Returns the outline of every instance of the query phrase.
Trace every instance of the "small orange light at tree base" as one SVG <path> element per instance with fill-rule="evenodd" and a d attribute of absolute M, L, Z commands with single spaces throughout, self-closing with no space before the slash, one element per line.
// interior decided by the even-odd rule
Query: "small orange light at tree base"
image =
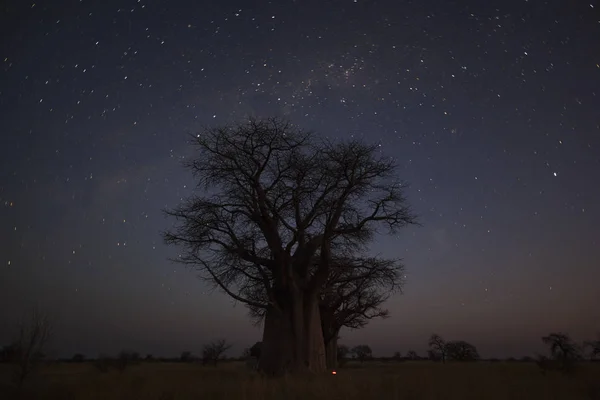
<path fill-rule="evenodd" d="M 338 373 L 336 371 L 332 371 L 332 375 L 336 375 Z"/>

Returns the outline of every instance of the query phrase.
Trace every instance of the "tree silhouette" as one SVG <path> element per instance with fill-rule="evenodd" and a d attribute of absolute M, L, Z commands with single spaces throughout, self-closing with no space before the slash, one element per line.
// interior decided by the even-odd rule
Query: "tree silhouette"
<path fill-rule="evenodd" d="M 216 367 L 219 360 L 220 360 L 226 351 L 232 347 L 232 345 L 228 344 L 224 339 L 220 339 L 208 344 L 203 347 L 202 354 L 202 363 L 206 365 L 207 364 L 211 364 Z"/>
<path fill-rule="evenodd" d="M 372 357 L 372 352 L 371 348 L 367 345 L 358 345 L 354 347 L 353 347 L 351 351 L 360 362 L 363 362 L 368 359 Z"/>
<path fill-rule="evenodd" d="M 9 360 L 15 367 L 15 374 L 14 378 L 18 388 L 21 389 L 25 381 L 38 366 L 45 357 L 46 346 L 52 335 L 52 325 L 48 316 L 34 309 L 31 315 L 29 322 L 21 325 L 16 339 L 9 347 Z"/>
<path fill-rule="evenodd" d="M 260 120 L 251 118 L 246 122 L 230 127 L 209 128 L 193 139 L 199 155 L 185 164 L 208 191 L 204 196 L 194 195 L 175 209 L 165 212 L 176 219 L 176 226 L 163 234 L 167 243 L 181 246 L 182 251 L 175 261 L 196 267 L 204 278 L 236 300 L 253 307 L 265 309 L 265 317 L 260 368 L 267 373 L 281 373 L 287 370 L 325 371 L 326 366 L 320 311 L 320 291 L 329 278 L 332 244 L 336 240 L 355 248 L 370 241 L 379 225 L 387 226 L 391 234 L 414 221 L 403 194 L 405 186 L 394 177 L 395 165 L 391 159 L 377 155 L 377 148 L 355 141 L 334 143 L 296 128 L 288 122 L 275 118 Z M 267 292 L 266 302 L 256 301 L 253 297 L 257 290 Z"/>
<path fill-rule="evenodd" d="M 446 343 L 445 350 L 446 348 L 446 355 L 448 359 L 456 361 L 475 361 L 479 359 L 479 354 L 475 346 L 467 342 L 463 341 L 451 341 Z"/>
<path fill-rule="evenodd" d="M 419 359 L 418 355 L 415 351 L 411 350 L 407 352 L 406 357 L 410 360 L 417 360 Z"/>
<path fill-rule="evenodd" d="M 440 335 L 433 333 L 428 342 L 430 350 L 430 358 L 437 360 L 441 360 L 444 364 L 446 361 L 447 352 L 446 347 L 446 343 Z"/>
<path fill-rule="evenodd" d="M 549 347 L 552 360 L 557 361 L 560 369 L 564 372 L 571 372 L 574 366 L 575 361 L 581 358 L 580 352 L 576 344 L 572 340 L 568 334 L 559 332 L 557 333 L 552 333 L 542 338 L 543 343 Z"/>

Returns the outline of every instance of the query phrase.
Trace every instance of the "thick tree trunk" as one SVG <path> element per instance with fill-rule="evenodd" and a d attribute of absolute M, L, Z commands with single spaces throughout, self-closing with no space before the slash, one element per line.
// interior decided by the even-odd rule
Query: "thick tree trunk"
<path fill-rule="evenodd" d="M 338 366 L 337 357 L 337 347 L 338 335 L 336 334 L 325 343 L 326 355 L 326 364 L 328 370 L 336 370 Z"/>
<path fill-rule="evenodd" d="M 307 346 L 306 351 L 308 363 L 308 368 L 311 372 L 318 373 L 326 371 L 326 355 L 323 334 L 322 330 L 318 296 L 314 295 L 309 298 L 305 299 L 304 305 L 305 309 L 304 318 L 305 316 L 305 334 L 307 338 L 306 342 Z"/>
<path fill-rule="evenodd" d="M 266 311 L 259 369 L 267 374 L 278 375 L 287 372 L 322 372 L 326 369 L 324 344 L 317 298 L 313 296 L 305 296 L 297 292 L 292 296 L 292 300 L 287 307 L 280 306 L 280 310 L 273 308 Z"/>
<path fill-rule="evenodd" d="M 261 348 L 261 353 L 258 365 L 258 369 L 269 374 L 281 374 L 290 369 L 295 359 L 295 354 L 294 336 L 291 321 L 291 310 L 281 310 L 269 309 L 265 315 L 263 336 Z"/>
<path fill-rule="evenodd" d="M 326 365 L 328 370 L 334 370 L 338 367 L 337 356 L 337 347 L 339 332 L 340 329 L 335 327 L 334 315 L 332 309 L 322 308 L 321 311 L 321 321 L 326 353 Z"/>

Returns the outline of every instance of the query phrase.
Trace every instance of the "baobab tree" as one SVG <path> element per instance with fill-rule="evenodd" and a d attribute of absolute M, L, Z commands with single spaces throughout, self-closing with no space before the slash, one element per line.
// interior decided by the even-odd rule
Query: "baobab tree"
<path fill-rule="evenodd" d="M 377 148 L 357 141 L 333 142 L 297 128 L 288 122 L 277 118 L 251 119 L 233 126 L 209 128 L 191 139 L 199 153 L 184 165 L 189 168 L 207 192 L 193 195 L 177 207 L 165 212 L 176 219 L 176 225 L 163 235 L 167 243 L 180 246 L 181 254 L 174 260 L 195 267 L 203 277 L 237 301 L 265 310 L 262 353 L 258 368 L 268 373 L 304 370 L 320 372 L 326 369 L 324 344 L 319 304 L 321 291 L 331 272 L 331 247 L 335 240 L 357 247 L 370 241 L 381 226 L 386 227 L 390 234 L 415 221 L 404 195 L 405 185 L 395 177 L 395 162 L 378 154 Z M 267 293 L 266 302 L 254 301 L 253 294 L 259 289 Z"/>

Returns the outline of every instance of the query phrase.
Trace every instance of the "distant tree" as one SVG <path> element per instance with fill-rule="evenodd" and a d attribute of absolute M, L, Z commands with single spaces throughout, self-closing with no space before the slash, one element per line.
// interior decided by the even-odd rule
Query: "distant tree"
<path fill-rule="evenodd" d="M 38 367 L 45 357 L 46 347 L 52 335 L 52 325 L 48 316 L 34 309 L 31 315 L 29 322 L 24 323 L 20 326 L 17 337 L 11 345 L 7 348 L 9 358 L 9 362 L 13 364 L 15 368 L 15 373 L 14 377 L 17 388 L 21 389 L 25 381 Z"/>
<path fill-rule="evenodd" d="M 439 335 L 434 333 L 430 337 L 428 342 L 429 348 L 429 358 L 436 361 L 440 360 L 442 363 L 446 363 L 447 354 L 446 343 L 443 338 Z"/>
<path fill-rule="evenodd" d="M 145 361 L 150 362 L 150 361 L 154 361 L 154 358 L 152 354 L 147 354 L 145 357 Z"/>
<path fill-rule="evenodd" d="M 185 351 L 181 353 L 180 357 L 180 361 L 183 362 L 190 362 L 193 360 L 192 355 L 193 354 L 189 351 Z"/>
<path fill-rule="evenodd" d="M 377 228 L 383 226 L 392 234 L 415 221 L 404 195 L 406 185 L 395 177 L 396 165 L 392 159 L 379 154 L 377 146 L 354 141 L 336 143 L 299 129 L 287 121 L 276 118 L 262 119 L 251 118 L 240 124 L 207 129 L 192 139 L 199 154 L 185 163 L 207 190 L 205 194 L 194 194 L 175 209 L 166 211 L 178 224 L 164 235 L 166 243 L 180 246 L 183 250 L 175 261 L 196 267 L 205 279 L 239 302 L 264 310 L 265 318 L 260 367 L 265 372 L 275 374 L 288 370 L 322 372 L 326 370 L 325 350 L 320 313 L 320 293 L 331 274 L 332 247 L 335 240 L 357 249 L 374 239 Z M 265 301 L 256 301 L 256 292 L 267 294 Z"/>
<path fill-rule="evenodd" d="M 71 360 L 73 362 L 77 363 L 81 363 L 85 361 L 85 355 L 78 353 L 76 354 L 74 354 Z"/>
<path fill-rule="evenodd" d="M 349 353 L 350 355 L 350 350 L 348 346 L 341 344 L 337 346 L 337 365 L 339 366 L 343 366 L 347 360 Z"/>
<path fill-rule="evenodd" d="M 401 352 L 398 351 L 394 352 L 394 353 L 392 358 L 396 361 L 400 361 L 402 357 L 401 354 Z"/>
<path fill-rule="evenodd" d="M 560 333 L 552 333 L 546 336 L 542 337 L 542 342 L 548 346 L 551 354 L 551 359 L 558 362 L 559 368 L 565 373 L 569 373 L 573 371 L 576 361 L 581 359 L 581 354 L 580 350 L 572 340 L 568 334 L 559 332 Z"/>
<path fill-rule="evenodd" d="M 576 344 L 572 340 L 568 334 L 564 333 L 552 333 L 547 336 L 542 337 L 543 343 L 549 346 L 551 354 L 553 358 L 558 360 L 567 359 L 575 359 L 579 358 L 579 351 Z"/>
<path fill-rule="evenodd" d="M 220 339 L 208 344 L 203 347 L 202 354 L 202 361 L 203 365 L 210 364 L 216 367 L 219 360 L 221 360 L 224 354 L 228 349 L 232 347 L 231 345 L 227 343 L 224 339 Z"/>
<path fill-rule="evenodd" d="M 589 357 L 591 361 L 597 360 L 599 358 L 600 354 L 600 334 L 598 334 L 598 338 L 595 340 L 588 341 L 584 342 L 584 349 L 589 349 Z"/>
<path fill-rule="evenodd" d="M 475 346 L 467 342 L 463 341 L 451 341 L 446 343 L 445 350 L 446 348 L 446 355 L 448 359 L 456 361 L 475 361 L 480 358 L 477 350 Z"/>
<path fill-rule="evenodd" d="M 354 347 L 353 347 L 351 351 L 358 361 L 363 362 L 368 359 L 372 358 L 372 352 L 371 348 L 367 345 L 358 345 Z"/>
<path fill-rule="evenodd" d="M 412 360 L 418 360 L 419 358 L 418 354 L 415 351 L 411 350 L 407 352 L 406 357 L 407 359 Z"/>

